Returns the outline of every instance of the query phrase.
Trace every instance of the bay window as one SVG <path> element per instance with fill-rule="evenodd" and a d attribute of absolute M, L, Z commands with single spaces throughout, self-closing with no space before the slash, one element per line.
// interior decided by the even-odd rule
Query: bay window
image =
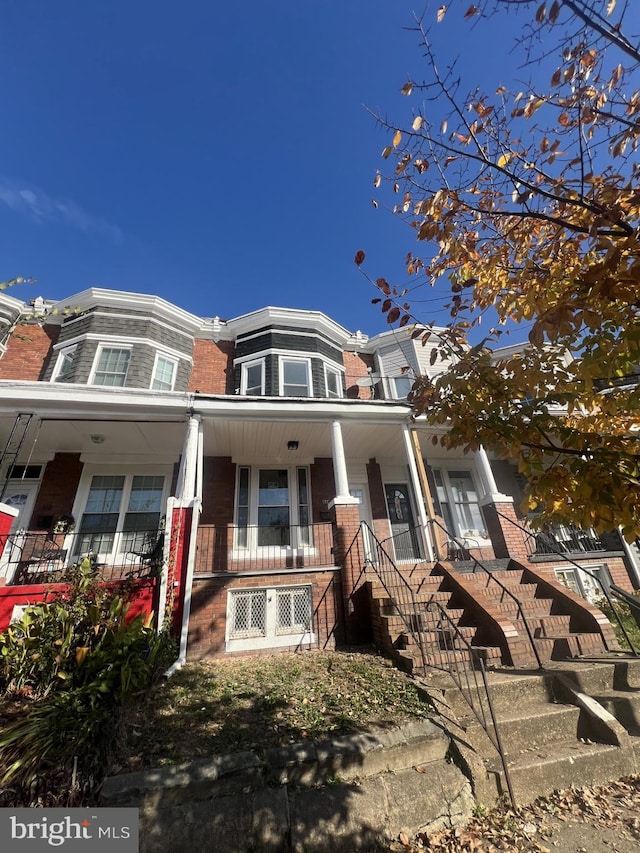
<path fill-rule="evenodd" d="M 310 363 L 309 359 L 280 357 L 280 392 L 282 396 L 295 397 L 307 397 L 312 396 L 312 389 Z"/>

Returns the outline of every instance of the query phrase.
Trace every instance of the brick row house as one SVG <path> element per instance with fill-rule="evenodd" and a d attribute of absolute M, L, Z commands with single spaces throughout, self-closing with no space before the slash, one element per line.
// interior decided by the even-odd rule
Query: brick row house
<path fill-rule="evenodd" d="M 635 556 L 615 534 L 606 541 L 591 532 L 562 528 L 547 533 L 558 548 L 546 548 L 544 535 L 523 532 L 520 505 L 522 494 L 515 467 L 484 453 L 457 455 L 432 444 L 434 430 L 413 415 L 406 399 L 415 374 L 432 371 L 430 349 L 412 341 L 410 328 L 371 336 L 347 330 L 321 312 L 268 307 L 230 320 L 199 317 L 155 296 L 92 288 L 58 302 L 26 304 L 6 294 L 0 295 L 0 316 L 4 330 L 0 366 L 0 498 L 12 528 L 0 561 L 0 581 L 6 594 L 43 585 L 66 565 L 90 552 L 107 576 L 142 575 L 153 576 L 155 603 L 162 615 L 167 601 L 174 602 L 182 638 L 181 655 L 194 658 L 282 649 L 328 648 L 343 640 L 362 642 L 371 638 L 370 606 L 365 600 L 366 566 L 349 558 L 351 544 L 362 534 L 381 544 L 399 568 L 476 557 L 485 561 L 514 556 L 586 598 L 596 593 L 575 566 L 576 562 L 630 590 L 639 585 Z M 573 556 L 574 564 L 558 559 L 558 549 Z M 373 533 L 358 532 L 363 521 Z"/>

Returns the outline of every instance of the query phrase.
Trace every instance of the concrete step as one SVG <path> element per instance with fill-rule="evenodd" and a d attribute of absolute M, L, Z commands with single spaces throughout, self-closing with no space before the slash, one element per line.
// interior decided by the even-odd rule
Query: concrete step
<path fill-rule="evenodd" d="M 618 690 L 612 689 L 603 694 L 594 693 L 592 697 L 614 716 L 625 728 L 631 734 L 640 735 L 640 688 L 631 688 L 626 690 Z"/>
<path fill-rule="evenodd" d="M 501 741 L 507 756 L 514 757 L 549 747 L 549 745 L 559 741 L 567 742 L 578 737 L 578 722 L 581 714 L 580 709 L 574 706 L 561 704 L 536 704 L 526 710 L 513 710 L 510 714 L 501 713 L 498 717 L 498 725 Z M 494 747 L 475 718 L 467 716 L 462 723 L 477 750 L 483 757 L 492 758 L 494 754 Z"/>
<path fill-rule="evenodd" d="M 540 796 L 548 794 L 557 789 L 567 789 L 573 786 L 596 786 L 628 774 L 628 765 L 622 750 L 616 746 L 586 742 L 574 739 L 555 741 L 536 749 L 513 756 L 507 756 L 507 764 L 517 801 L 521 806 L 531 802 Z M 500 776 L 502 791 L 507 792 L 500 760 L 497 755 L 485 762 L 488 770 Z"/>

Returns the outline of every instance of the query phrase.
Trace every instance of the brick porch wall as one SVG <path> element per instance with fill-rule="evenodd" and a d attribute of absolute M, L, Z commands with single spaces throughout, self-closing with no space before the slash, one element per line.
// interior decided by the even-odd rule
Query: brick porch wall
<path fill-rule="evenodd" d="M 482 505 L 482 511 L 496 558 L 511 558 L 521 561 L 526 561 L 527 557 L 524 534 L 515 524 L 521 524 L 515 513 L 513 502 L 495 503 L 491 502 Z M 497 512 L 501 512 L 506 518 L 501 517 Z"/>
<path fill-rule="evenodd" d="M 341 627 L 341 593 L 339 571 L 330 571 L 237 577 L 232 576 L 209 579 L 195 579 L 193 584 L 188 643 L 188 658 L 194 660 L 220 657 L 230 653 L 225 652 L 225 643 L 227 596 L 229 590 L 237 588 L 260 588 L 275 586 L 312 585 L 313 629 L 317 639 L 313 649 L 334 649 Z M 308 649 L 309 646 L 298 647 L 294 645 L 272 649 L 262 649 L 252 652 L 246 651 L 231 653 L 242 656 Z"/>
<path fill-rule="evenodd" d="M 71 514 L 84 464 L 80 460 L 80 454 L 70 453 L 56 453 L 54 459 L 47 464 L 35 503 L 29 527 L 32 531 L 48 529 L 58 516 Z"/>

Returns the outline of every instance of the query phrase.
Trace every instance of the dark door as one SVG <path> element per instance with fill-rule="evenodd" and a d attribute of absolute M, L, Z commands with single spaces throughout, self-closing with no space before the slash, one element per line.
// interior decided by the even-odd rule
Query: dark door
<path fill-rule="evenodd" d="M 407 484 L 385 484 L 385 491 L 389 521 L 391 528 L 393 547 L 396 560 L 409 560 L 421 558 L 419 543 Z"/>

